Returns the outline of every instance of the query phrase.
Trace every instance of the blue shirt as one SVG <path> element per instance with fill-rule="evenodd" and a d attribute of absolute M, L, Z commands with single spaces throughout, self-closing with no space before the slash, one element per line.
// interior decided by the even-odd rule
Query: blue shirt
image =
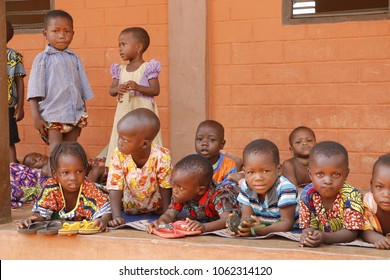
<path fill-rule="evenodd" d="M 29 78 L 27 100 L 34 98 L 40 98 L 39 107 L 39 112 L 42 118 L 47 122 L 74 123 L 80 119 L 85 109 L 84 101 L 93 98 L 93 93 L 88 82 L 85 70 L 79 58 L 73 51 L 68 48 L 62 51 L 58 50 L 47 44 L 45 51 L 38 54 L 34 60 Z"/>
<path fill-rule="evenodd" d="M 265 197 L 264 202 L 260 202 L 257 193 L 250 188 L 245 179 L 240 186 L 240 193 L 238 197 L 238 201 L 244 205 L 252 207 L 254 214 L 259 218 L 262 223 L 270 225 L 275 223 L 281 218 L 280 213 L 280 208 L 282 208 L 293 205 L 296 205 L 295 214 L 295 218 L 298 219 L 299 213 L 298 192 L 295 186 L 284 176 L 280 176 L 276 181 L 271 189 L 267 193 Z"/>

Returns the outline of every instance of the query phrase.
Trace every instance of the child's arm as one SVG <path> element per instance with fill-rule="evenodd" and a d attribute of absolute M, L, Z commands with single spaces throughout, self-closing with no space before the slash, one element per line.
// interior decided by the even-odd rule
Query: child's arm
<path fill-rule="evenodd" d="M 290 160 L 287 160 L 283 162 L 282 168 L 282 172 L 283 176 L 284 176 L 289 179 L 290 182 L 296 186 L 297 186 L 297 178 L 296 180 L 295 170 L 293 165 Z"/>
<path fill-rule="evenodd" d="M 159 219 L 151 223 L 147 226 L 147 231 L 148 233 L 152 233 L 153 228 L 160 224 L 168 224 L 173 222 L 177 220 L 177 217 L 175 213 L 172 209 L 168 209 L 163 215 L 161 215 Z"/>
<path fill-rule="evenodd" d="M 31 222 L 36 221 L 42 221 L 46 220 L 46 219 L 42 217 L 39 213 L 34 213 L 29 217 L 25 218 L 21 220 L 17 223 L 17 227 L 20 228 L 27 228 Z"/>
<path fill-rule="evenodd" d="M 24 83 L 23 76 L 15 76 L 15 82 L 17 90 L 18 100 L 18 102 L 15 109 L 15 114 L 14 116 L 16 121 L 21 121 L 24 117 Z"/>
<path fill-rule="evenodd" d="M 126 222 L 122 216 L 121 208 L 122 204 L 123 191 L 119 190 L 110 190 L 109 193 L 111 207 L 112 213 L 112 219 L 108 224 L 113 227 L 115 227 L 126 223 Z"/>
<path fill-rule="evenodd" d="M 165 188 L 159 187 L 161 197 L 161 201 L 162 205 L 161 204 L 162 209 L 162 213 L 165 213 L 167 210 L 170 204 L 171 200 L 172 193 L 172 189 L 170 188 Z"/>
<path fill-rule="evenodd" d="M 374 244 L 376 248 L 381 249 L 390 249 L 390 237 L 383 236 L 383 235 L 373 230 L 364 230 L 361 236 L 363 240 L 369 243 Z"/>
<path fill-rule="evenodd" d="M 34 121 L 34 125 L 37 130 L 43 135 L 44 134 L 45 122 L 42 118 L 39 112 L 39 108 L 38 104 L 39 98 L 31 98 L 29 99 L 32 115 L 32 117 Z"/>
<path fill-rule="evenodd" d="M 140 85 L 133 81 L 128 81 L 124 84 L 128 87 L 128 89 L 132 90 L 137 91 L 147 96 L 151 97 L 158 96 L 160 92 L 160 89 L 159 82 L 158 78 L 148 79 L 149 83 L 149 87 L 144 86 Z"/>
<path fill-rule="evenodd" d="M 117 96 L 118 96 L 118 99 L 129 90 L 129 87 L 125 84 L 119 84 L 119 80 L 115 79 L 113 79 L 109 91 L 110 95 L 114 97 Z M 119 97 L 118 95 L 119 93 Z"/>
<path fill-rule="evenodd" d="M 199 221 L 187 219 L 187 226 L 188 224 L 187 230 L 191 231 L 195 231 L 199 230 L 203 233 L 204 232 L 208 232 L 216 230 L 224 229 L 226 226 L 226 221 L 229 216 L 230 212 L 224 212 L 220 214 L 220 218 L 217 220 L 210 222 L 201 224 Z"/>

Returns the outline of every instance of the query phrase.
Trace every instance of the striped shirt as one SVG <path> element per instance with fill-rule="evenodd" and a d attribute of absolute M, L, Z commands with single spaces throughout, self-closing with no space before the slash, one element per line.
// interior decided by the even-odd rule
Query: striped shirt
<path fill-rule="evenodd" d="M 254 214 L 259 218 L 261 222 L 267 225 L 273 224 L 278 221 L 281 217 L 280 212 L 280 208 L 282 208 L 293 205 L 296 205 L 295 213 L 295 217 L 297 220 L 299 213 L 298 192 L 295 186 L 284 176 L 280 176 L 276 181 L 274 185 L 267 193 L 265 197 L 264 202 L 260 202 L 258 198 L 258 194 L 250 188 L 245 180 L 240 181 L 240 193 L 238 197 L 238 201 L 244 205 L 252 207 Z"/>
<path fill-rule="evenodd" d="M 39 107 L 39 112 L 42 118 L 47 122 L 74 123 L 80 119 L 85 109 L 85 100 L 91 99 L 94 96 L 88 81 L 85 70 L 78 56 L 69 48 L 62 51 L 57 50 L 49 45 L 47 45 L 45 50 L 36 56 L 33 63 L 28 84 L 28 89 L 27 100 L 34 98 L 40 98 Z"/>

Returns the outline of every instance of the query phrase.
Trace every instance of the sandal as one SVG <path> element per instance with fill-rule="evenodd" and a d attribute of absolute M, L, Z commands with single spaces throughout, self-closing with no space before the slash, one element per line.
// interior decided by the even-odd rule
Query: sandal
<path fill-rule="evenodd" d="M 37 233 L 37 231 L 46 227 L 47 222 L 39 221 L 32 221 L 28 226 L 27 228 L 18 228 L 17 231 L 18 233 L 25 234 L 33 234 Z"/>
<path fill-rule="evenodd" d="M 83 220 L 83 221 L 80 228 L 79 227 L 78 233 L 81 234 L 87 235 L 91 234 L 95 234 L 99 232 L 99 228 L 95 226 L 95 222 L 91 221 Z"/>
<path fill-rule="evenodd" d="M 80 229 L 81 225 L 81 223 L 79 222 L 72 222 L 74 223 L 65 222 L 62 226 L 62 228 L 58 230 L 58 234 L 61 235 L 73 235 L 77 234 L 79 229 Z"/>
<path fill-rule="evenodd" d="M 175 229 L 173 225 L 171 224 L 161 224 L 154 227 L 153 226 L 152 233 L 164 238 L 178 238 L 185 237 L 185 234 L 181 233 Z"/>
<path fill-rule="evenodd" d="M 60 220 L 52 220 L 46 223 L 45 222 L 45 227 L 37 231 L 37 234 L 44 234 L 53 235 L 58 234 L 58 232 L 62 227 L 62 221 Z"/>
<path fill-rule="evenodd" d="M 171 224 L 176 231 L 185 235 L 196 235 L 202 233 L 202 231 L 200 230 L 192 231 L 194 230 L 188 230 L 188 225 L 186 221 L 182 220 L 178 220 Z"/>
<path fill-rule="evenodd" d="M 239 230 L 239 226 L 243 227 L 243 222 L 247 221 L 248 222 L 252 223 L 256 221 L 250 217 L 242 218 L 242 220 L 237 212 L 233 212 L 235 213 L 230 214 L 227 220 L 226 221 L 226 225 L 229 229 L 232 232 L 236 234 L 237 234 Z"/>

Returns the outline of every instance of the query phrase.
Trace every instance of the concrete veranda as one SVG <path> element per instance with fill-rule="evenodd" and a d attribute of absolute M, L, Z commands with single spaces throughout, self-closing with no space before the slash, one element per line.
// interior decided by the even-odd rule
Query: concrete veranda
<path fill-rule="evenodd" d="M 29 214 L 31 206 L 12 210 L 12 223 L 0 225 L 0 259 L 5 260 L 63 260 L 67 259 L 74 260 L 157 260 L 161 259 L 170 260 L 176 259 L 189 260 L 199 260 L 206 259 L 221 260 L 234 259 L 241 260 L 245 259 L 268 260 L 357 260 L 365 259 L 370 260 L 379 260 L 390 259 L 390 250 L 383 250 L 346 246 L 323 245 L 318 248 L 300 248 L 297 243 L 283 238 L 273 238 L 264 240 L 250 240 L 230 238 L 209 235 L 203 236 L 196 236 L 177 239 L 165 239 L 136 230 L 127 228 L 94 235 L 84 236 L 80 235 L 72 236 L 63 236 L 24 235 L 16 233 L 16 221 Z"/>

